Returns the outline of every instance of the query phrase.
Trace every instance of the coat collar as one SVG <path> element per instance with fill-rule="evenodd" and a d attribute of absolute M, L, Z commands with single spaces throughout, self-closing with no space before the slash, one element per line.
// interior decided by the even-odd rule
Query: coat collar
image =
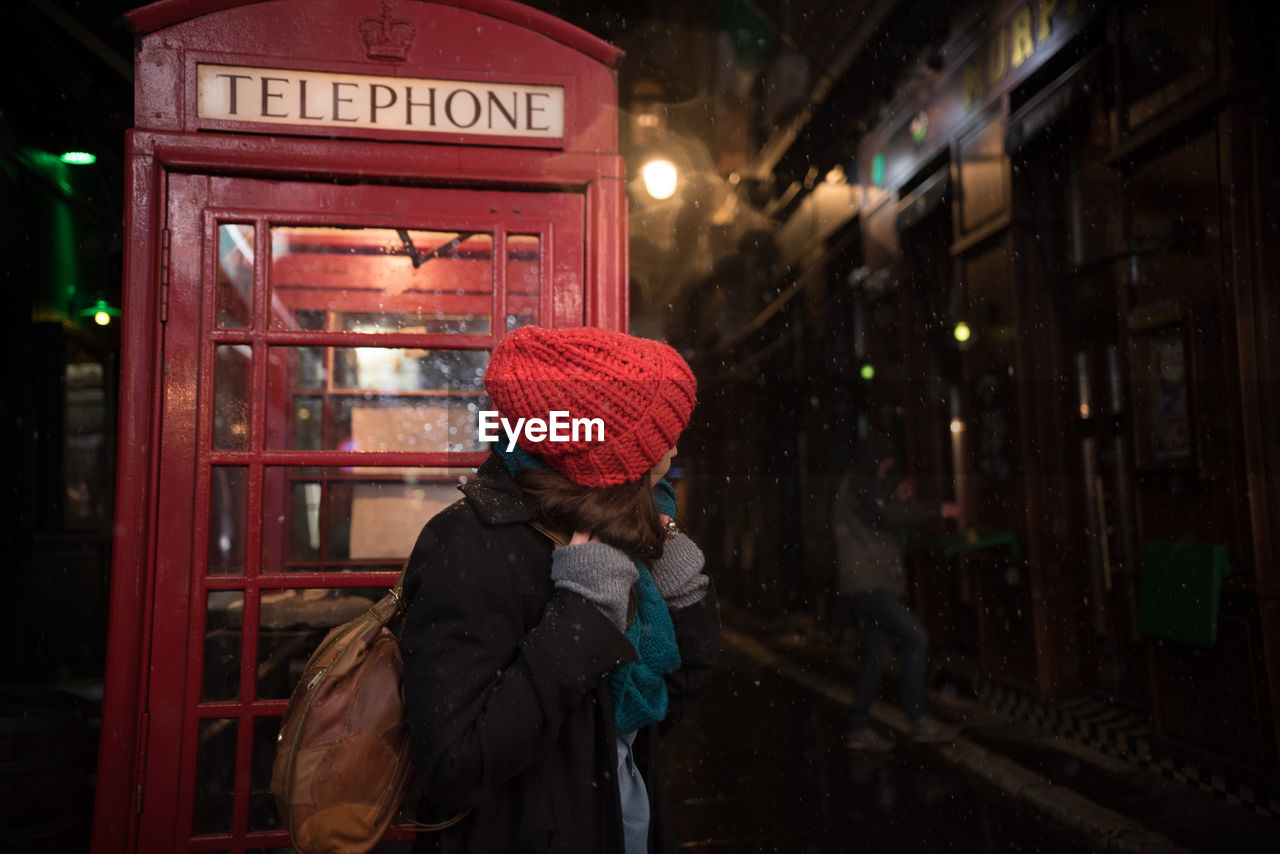
<path fill-rule="evenodd" d="M 481 521 L 487 525 L 503 525 L 529 522 L 537 518 L 537 507 L 516 483 L 505 465 L 498 456 L 491 454 L 478 469 L 474 478 L 459 487 Z"/>

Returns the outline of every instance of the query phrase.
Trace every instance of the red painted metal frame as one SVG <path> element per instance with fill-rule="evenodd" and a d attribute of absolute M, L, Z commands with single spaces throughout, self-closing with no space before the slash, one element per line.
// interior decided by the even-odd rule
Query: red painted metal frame
<path fill-rule="evenodd" d="M 250 522 L 246 545 L 247 575 L 206 579 L 200 544 L 208 542 L 208 477 L 214 465 L 244 464 L 250 477 L 248 519 L 263 519 L 276 511 L 263 505 L 259 484 L 265 467 L 295 465 L 438 465 L 478 463 L 482 455 L 270 451 L 263 447 L 269 408 L 279 402 L 268 387 L 266 355 L 273 345 L 368 345 L 371 337 L 354 333 L 273 331 L 266 328 L 271 307 L 261 268 L 268 256 L 269 224 L 319 224 L 427 228 L 502 229 L 546 235 L 544 296 L 554 324 L 581 323 L 582 255 L 570 256 L 568 281 L 549 272 L 565 263 L 556 245 L 582 246 L 584 205 L 565 210 L 555 199 L 573 195 L 441 190 L 396 187 L 296 184 L 185 174 L 170 177 L 171 280 L 165 357 L 168 370 L 161 489 L 162 499 L 157 556 L 157 607 L 151 656 L 152 668 L 150 745 L 160 748 L 180 743 L 179 764 L 153 759 L 148 770 L 146 815 L 154 816 L 140 827 L 139 848 L 177 850 L 217 843 L 217 847 L 283 843 L 279 834 L 232 832 L 189 841 L 201 720 L 224 717 L 238 721 L 232 828 L 246 826 L 255 721 L 263 713 L 280 713 L 283 701 L 246 699 L 255 696 L 260 590 L 308 586 L 385 586 L 391 579 L 384 573 L 317 574 L 262 577 L 254 563 L 261 550 L 261 528 Z M 256 229 L 254 323 L 251 330 L 217 331 L 205 328 L 216 313 L 214 290 L 201 285 L 214 280 L 216 257 L 200 247 L 215 245 L 218 221 L 252 222 Z M 243 590 L 240 701 L 213 703 L 201 701 L 200 667 L 207 590 Z M 210 432 L 213 392 L 214 347 L 234 341 L 253 349 L 251 445 L 248 451 L 213 451 Z M 487 336 L 376 335 L 379 345 L 444 345 L 491 348 L 502 335 L 498 330 Z M 499 322 L 505 314 L 502 264 L 494 269 L 493 312 Z M 563 218 L 569 230 L 557 239 L 543 223 Z M 489 209 L 479 220 L 458 205 L 477 208 L 483 199 Z M 174 687 L 185 683 L 184 700 L 173 704 Z M 519 208 L 521 219 L 515 221 L 506 206 Z M 550 304 L 557 296 L 570 312 Z M 428 212 L 412 218 L 415 207 Z"/>
<path fill-rule="evenodd" d="M 617 150 L 615 66 L 622 52 L 557 19 L 505 0 L 431 2 L 400 0 L 391 4 L 391 17 L 411 22 L 417 32 L 404 63 L 369 59 L 358 28 L 361 21 L 382 16 L 382 0 L 345 0 L 341 3 L 290 0 L 256 3 L 166 1 L 130 13 L 129 19 L 143 35 L 136 63 L 135 126 L 146 129 L 196 131 L 202 121 L 195 116 L 192 79 L 197 60 L 269 67 L 298 67 L 382 76 L 525 82 L 566 80 L 563 150 L 596 152 Z M 547 140 L 507 141 L 512 144 L 546 147 Z M 461 139 L 481 146 L 495 143 L 481 136 Z M 304 136 L 316 133 L 312 127 L 282 130 Z M 280 126 L 260 126 L 261 132 L 280 133 Z"/>
<path fill-rule="evenodd" d="M 161 419 L 158 387 L 162 377 L 158 294 L 154 285 L 158 281 L 165 181 L 164 171 L 151 159 L 129 158 L 126 173 L 130 201 L 125 213 L 124 279 L 122 298 L 122 359 L 116 501 L 109 617 L 99 768 L 99 783 L 95 798 L 94 847 L 98 852 L 131 850 L 137 829 L 136 799 L 141 796 L 135 770 L 145 764 L 144 748 L 150 726 L 142 700 L 148 684 L 145 650 L 149 648 L 154 584 L 152 530 L 157 508 L 159 455 L 153 451 Z"/>
<path fill-rule="evenodd" d="M 180 688 L 200 681 L 189 677 L 203 658 L 189 645 L 188 633 L 198 624 L 203 629 L 203 619 L 193 619 L 192 585 L 199 586 L 204 562 L 197 544 L 207 524 L 207 512 L 202 514 L 196 488 L 203 483 L 203 449 L 211 443 L 209 419 L 200 416 L 212 407 L 212 365 L 186 354 L 202 346 L 202 300 L 173 297 L 187 293 L 200 294 L 205 277 L 203 261 L 205 245 L 200 212 L 208 203 L 208 175 L 172 175 L 169 182 L 167 226 L 170 232 L 170 279 L 165 336 L 164 420 L 156 450 L 161 454 L 160 509 L 157 519 L 156 588 L 152 648 L 148 651 L 152 680 L 146 697 L 151 719 L 138 848 L 142 851 L 182 850 L 181 838 L 190 821 L 179 803 L 162 803 L 178 794 L 189 763 L 196 761 L 190 738 L 183 739 L 185 700 L 174 706 L 175 695 L 182 697 Z M 166 835 L 153 819 L 148 829 L 147 817 L 159 811 L 176 817 Z M 257 618 L 256 603 L 246 596 L 242 626 L 253 625 Z M 178 748 L 180 763 L 176 766 L 162 754 Z M 152 756 L 154 746 L 163 746 L 163 753 Z"/>
<path fill-rule="evenodd" d="M 451 6 L 472 10 L 500 20 L 507 21 L 555 40 L 608 67 L 616 67 L 624 53 L 613 45 L 597 38 L 545 12 L 507 0 L 432 0 L 433 5 Z M 211 13 L 259 3 L 262 0 L 161 0 L 130 12 L 126 15 L 136 34 L 142 35 Z"/>
<path fill-rule="evenodd" d="M 627 233 L 624 168 L 617 151 L 616 68 L 621 51 L 549 15 L 503 0 L 397 0 L 390 8 L 394 17 L 411 17 L 423 34 L 438 22 L 468 23 L 483 15 L 488 33 L 443 37 L 452 54 L 482 56 L 451 63 L 430 58 L 395 64 L 364 62 L 354 54 L 347 21 L 381 13 L 381 0 L 353 0 L 340 4 L 285 0 L 163 0 L 128 15 L 140 38 L 137 62 L 136 126 L 127 139 L 125 270 L 116 521 L 105 696 L 93 843 L 96 852 L 220 848 L 232 840 L 215 838 L 189 844 L 184 820 L 157 836 L 140 839 L 137 804 L 177 795 L 178 782 L 191 777 L 180 769 L 161 782 L 158 764 L 146 761 L 148 744 L 178 744 L 186 713 L 154 717 L 146 699 L 168 677 L 186 681 L 187 647 L 203 629 L 203 619 L 186 621 L 192 583 L 207 589 L 249 589 L 245 577 L 190 577 L 191 544 L 208 535 L 197 492 L 208 493 L 201 473 L 214 458 L 198 455 L 208 400 L 195 400 L 198 365 L 167 362 L 163 338 L 188 335 L 210 354 L 217 341 L 235 336 L 218 331 L 200 340 L 200 313 L 214 310 L 211 292 L 200 305 L 169 303 L 169 323 L 160 322 L 167 305 L 159 286 L 166 263 L 177 277 L 200 274 L 206 226 L 165 239 L 171 179 L 176 197 L 193 203 L 206 197 L 211 181 L 258 177 L 276 180 L 336 182 L 580 194 L 584 200 L 584 255 L 576 262 L 585 292 L 566 303 L 551 296 L 563 269 L 544 268 L 539 322 L 627 329 Z M 232 55 L 268 68 L 275 59 L 298 68 L 300 57 L 332 57 L 332 66 L 363 73 L 467 79 L 482 67 L 488 80 L 568 77 L 563 148 L 499 147 L 492 138 L 464 145 L 326 138 L 275 127 L 267 134 L 189 133 L 196 126 L 184 79 L 198 55 L 210 59 Z M 365 585 L 375 574 L 297 573 L 253 578 L 254 590 L 301 586 Z M 317 455 L 283 452 L 218 452 L 217 462 L 252 465 L 314 463 Z M 200 704 L 200 718 L 280 713 L 284 700 Z M 422 454 L 322 454 L 324 465 L 423 465 Z M 190 508 L 194 524 L 184 531 L 159 529 L 160 505 Z M 274 14 L 282 23 L 307 18 L 305 39 L 280 38 L 282 26 L 253 29 L 244 22 L 270 22 Z M 160 425 L 168 436 L 182 435 L 182 453 L 160 460 Z M 247 643 L 241 653 L 242 699 L 257 657 Z M 251 381 L 258 400 L 266 400 L 267 367 L 263 359 Z M 266 265 L 266 234 L 258 226 L 255 266 Z M 256 596 L 248 596 L 242 625 L 257 625 Z M 255 835 L 251 844 L 284 845 L 283 833 Z M 418 336 L 384 336 L 378 343 L 422 345 Z M 263 437 L 265 411 L 259 406 L 253 435 Z M 246 756 L 253 732 L 245 732 L 237 752 Z M 264 291 L 255 294 L 255 310 L 265 311 Z M 243 210 L 257 223 L 271 212 Z M 186 698 L 200 699 L 198 680 Z M 196 761 L 189 748 L 181 762 Z M 284 344 L 290 333 L 272 333 Z"/>

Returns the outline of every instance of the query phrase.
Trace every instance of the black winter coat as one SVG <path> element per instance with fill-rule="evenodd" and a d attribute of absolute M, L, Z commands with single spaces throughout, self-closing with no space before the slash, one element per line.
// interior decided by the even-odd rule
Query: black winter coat
<path fill-rule="evenodd" d="M 552 542 L 529 525 L 536 511 L 499 460 L 491 456 L 462 490 L 465 497 L 429 520 L 417 540 L 404 581 L 408 614 L 401 637 L 410 732 L 422 794 L 421 818 L 442 818 L 470 808 L 466 819 L 445 831 L 420 834 L 415 850 L 483 854 L 498 852 L 623 852 L 622 829 L 616 776 L 617 754 L 608 673 L 637 655 L 625 637 L 594 605 L 575 593 L 553 587 L 550 577 Z M 708 682 L 719 650 L 720 633 L 714 588 L 701 601 L 672 613 L 683 666 L 667 678 L 670 704 L 664 727 L 680 718 L 684 702 Z M 660 764 L 658 726 L 639 732 L 634 748 L 651 800 L 650 851 L 674 851 Z"/>

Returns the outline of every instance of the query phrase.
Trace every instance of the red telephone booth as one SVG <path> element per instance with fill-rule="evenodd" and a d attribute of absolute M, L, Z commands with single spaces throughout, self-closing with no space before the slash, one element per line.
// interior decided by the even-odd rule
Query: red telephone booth
<path fill-rule="evenodd" d="M 627 327 L 624 169 L 617 151 L 615 48 L 547 15 L 504 0 L 162 0 L 128 15 L 137 32 L 135 128 L 128 134 L 129 184 L 118 499 L 105 705 L 94 835 L 95 851 L 254 851 L 289 847 L 267 786 L 279 718 L 303 663 L 327 629 L 366 608 L 391 583 L 424 520 L 456 496 L 455 486 L 482 460 L 475 413 L 486 406 L 481 379 L 490 352 L 504 334 L 521 325 Z"/>

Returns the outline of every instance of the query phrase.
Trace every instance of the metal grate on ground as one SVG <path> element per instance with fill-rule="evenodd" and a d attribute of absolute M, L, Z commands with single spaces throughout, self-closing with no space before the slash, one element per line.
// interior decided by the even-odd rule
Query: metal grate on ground
<path fill-rule="evenodd" d="M 1057 703 L 1043 702 L 991 683 L 981 683 L 977 689 L 978 700 L 987 707 L 1011 718 L 1032 724 L 1053 735 L 1083 744 L 1140 768 L 1214 795 L 1230 804 L 1243 807 L 1267 818 L 1280 818 L 1280 792 L 1271 792 L 1184 758 L 1161 753 L 1155 745 L 1151 723 L 1144 717 L 1095 699 L 1083 698 Z"/>

